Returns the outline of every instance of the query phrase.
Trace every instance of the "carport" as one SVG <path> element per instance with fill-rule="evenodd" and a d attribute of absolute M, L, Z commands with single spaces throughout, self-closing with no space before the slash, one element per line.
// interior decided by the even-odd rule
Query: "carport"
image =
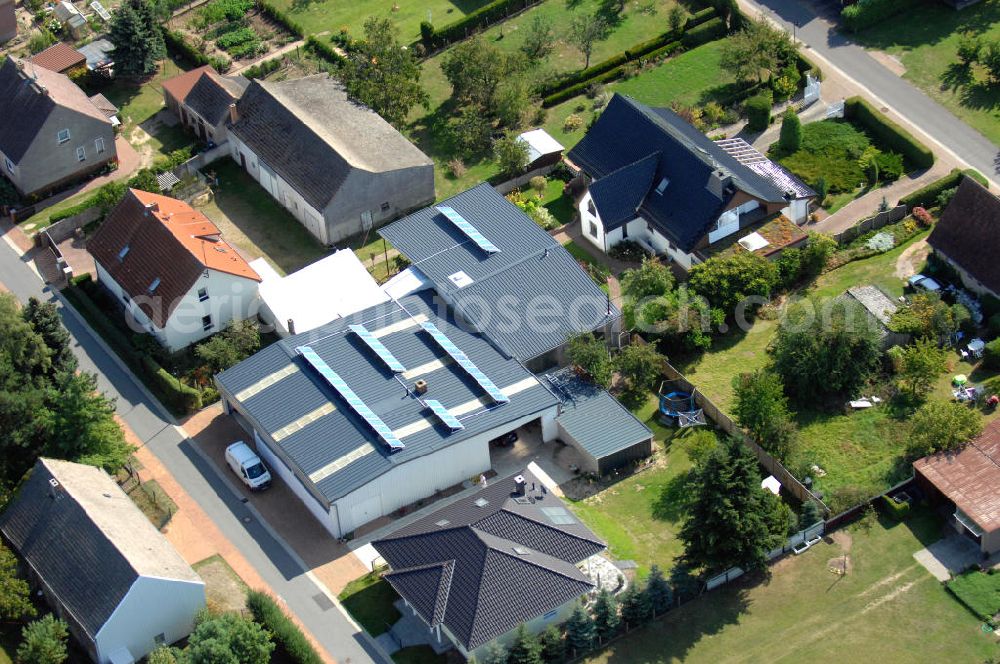
<path fill-rule="evenodd" d="M 575 448 L 583 457 L 585 465 L 581 470 L 599 475 L 604 475 L 651 455 L 653 450 L 653 433 L 647 427 L 605 390 L 579 376 L 569 367 L 543 375 L 561 401 L 560 414 L 556 420 L 559 438 L 567 444 Z"/>

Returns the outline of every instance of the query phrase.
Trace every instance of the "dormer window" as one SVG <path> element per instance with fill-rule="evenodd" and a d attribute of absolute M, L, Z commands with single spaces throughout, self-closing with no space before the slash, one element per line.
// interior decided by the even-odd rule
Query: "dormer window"
<path fill-rule="evenodd" d="M 153 294 L 161 282 L 161 279 L 157 276 L 152 282 L 148 288 L 148 292 Z"/>
<path fill-rule="evenodd" d="M 60 145 L 65 143 L 69 141 L 71 136 L 69 129 L 61 129 L 57 134 L 57 140 Z"/>
<path fill-rule="evenodd" d="M 669 179 L 663 178 L 656 187 L 655 191 L 657 195 L 662 195 L 668 186 L 669 184 Z"/>
<path fill-rule="evenodd" d="M 130 245 L 127 245 L 122 248 L 118 254 L 119 261 L 123 261 L 130 249 Z"/>

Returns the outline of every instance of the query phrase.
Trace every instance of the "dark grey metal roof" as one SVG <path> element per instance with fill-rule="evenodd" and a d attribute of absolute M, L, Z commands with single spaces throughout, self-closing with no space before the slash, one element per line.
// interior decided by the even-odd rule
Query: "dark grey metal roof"
<path fill-rule="evenodd" d="M 653 438 L 652 431 L 604 389 L 580 377 L 570 367 L 545 374 L 545 378 L 562 401 L 562 411 L 557 420 L 566 432 L 584 449 L 596 459 L 600 459 Z"/>
<path fill-rule="evenodd" d="M 50 482 L 54 477 L 43 461 L 39 461 L 17 496 L 0 517 L 0 529 L 13 548 L 27 561 L 86 631 L 93 638 L 120 604 L 139 575 L 121 552 L 98 527 L 79 503 L 64 492 L 50 493 Z"/>
<path fill-rule="evenodd" d="M 567 156 L 587 173 L 607 198 L 611 189 L 622 189 L 624 197 L 631 201 L 634 182 L 623 168 L 636 163 L 656 153 L 660 155 L 652 185 L 639 208 L 640 214 L 686 251 L 691 251 L 727 206 L 733 194 L 715 195 L 707 186 L 712 173 L 720 168 L 732 176 L 735 187 L 759 199 L 770 202 L 784 202 L 783 192 L 771 182 L 737 160 L 695 128 L 668 109 L 650 107 L 616 93 L 598 120 Z M 654 192 L 655 185 L 665 178 L 670 182 L 661 195 Z M 627 220 L 622 219 L 610 224 L 612 229 Z M 598 184 L 604 178 L 610 178 L 609 182 Z"/>
<path fill-rule="evenodd" d="M 543 490 L 540 482 L 529 472 L 524 470 L 525 496 L 518 496 L 513 476 L 495 481 L 484 489 L 464 497 L 372 544 L 393 569 L 385 578 L 412 605 L 429 625 L 443 624 L 470 651 L 592 589 L 592 584 L 575 565 L 605 548 L 604 544 L 568 511 L 558 497 Z M 545 510 L 562 512 L 557 524 Z"/>
<path fill-rule="evenodd" d="M 319 493 L 332 502 L 369 482 L 398 465 L 549 408 L 559 401 L 516 360 L 502 356 L 486 339 L 458 324 L 442 301 L 426 291 L 367 309 L 312 331 L 280 341 L 216 377 L 219 384 L 259 430 L 268 433 L 287 458 L 312 480 Z M 310 345 L 388 426 L 399 435 L 406 448 L 392 455 L 374 432 L 294 351 L 300 345 Z M 505 405 L 494 405 L 479 386 L 441 350 L 416 322 L 422 319 L 435 323 L 500 389 L 521 386 Z M 464 404 L 470 411 L 459 416 L 466 428 L 453 433 L 403 387 L 419 378 L 426 380 L 429 386 L 424 398 L 437 399 L 449 410 Z M 407 369 L 424 368 L 420 374 L 398 379 L 347 326 L 356 322 L 366 325 Z M 392 325 L 394 331 L 381 333 Z"/>
<path fill-rule="evenodd" d="M 518 208 L 484 182 L 441 203 L 451 207 L 501 250 L 493 253 L 482 250 L 432 205 L 379 230 L 381 234 L 435 284 L 435 289 L 447 299 L 464 319 L 494 340 L 508 354 L 525 362 L 563 344 L 569 334 L 601 327 L 619 316 L 618 310 L 609 304 L 606 295 L 580 267 L 568 252 Z M 545 318 L 546 325 L 538 324 L 538 318 Z"/>

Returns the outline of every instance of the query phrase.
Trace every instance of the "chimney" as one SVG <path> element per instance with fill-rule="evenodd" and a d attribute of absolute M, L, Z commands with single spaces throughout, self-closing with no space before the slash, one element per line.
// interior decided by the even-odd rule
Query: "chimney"
<path fill-rule="evenodd" d="M 526 483 L 525 479 L 523 475 L 519 475 L 514 478 L 515 483 L 516 493 L 519 496 L 524 496 L 526 492 Z"/>
<path fill-rule="evenodd" d="M 235 103 L 231 103 L 229 106 L 229 113 L 230 123 L 234 124 L 239 120 L 239 115 Z"/>
<path fill-rule="evenodd" d="M 288 318 L 286 326 L 288 331 L 290 335 L 295 335 L 295 324 L 293 318 Z"/>
<path fill-rule="evenodd" d="M 709 178 L 706 187 L 713 195 L 722 200 L 726 190 L 732 183 L 732 175 L 721 168 L 715 168 Z"/>
<path fill-rule="evenodd" d="M 51 499 L 55 500 L 59 498 L 62 490 L 61 486 L 59 482 L 56 478 L 53 477 L 49 479 L 49 494 Z"/>
<path fill-rule="evenodd" d="M 154 212 L 158 212 L 158 203 L 154 202 L 152 202 L 145 205 L 146 210 Z"/>
<path fill-rule="evenodd" d="M 419 395 L 426 394 L 428 387 L 427 381 L 423 379 L 420 379 L 415 382 L 414 387 L 415 392 Z"/>

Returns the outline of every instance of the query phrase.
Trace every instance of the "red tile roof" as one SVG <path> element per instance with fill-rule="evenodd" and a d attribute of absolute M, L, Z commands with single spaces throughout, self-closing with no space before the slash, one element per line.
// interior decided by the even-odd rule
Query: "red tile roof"
<path fill-rule="evenodd" d="M 58 42 L 30 58 L 31 63 L 62 74 L 68 70 L 86 63 L 86 57 L 76 49 L 62 42 Z"/>
<path fill-rule="evenodd" d="M 88 249 L 95 259 L 122 288 L 133 298 L 156 325 L 162 328 L 182 297 L 188 293 L 207 268 L 260 282 L 261 278 L 235 249 L 221 238 L 221 231 L 209 219 L 186 203 L 166 196 L 130 189 L 124 200 L 112 211 L 88 244 Z M 157 279 L 155 297 L 150 297 L 149 288 Z M 125 246 L 129 250 L 122 256 Z"/>
<path fill-rule="evenodd" d="M 164 90 L 180 103 L 183 103 L 188 94 L 204 73 L 209 72 L 216 74 L 214 68 L 208 64 L 188 71 L 166 80 L 162 84 Z"/>
<path fill-rule="evenodd" d="M 996 420 L 987 425 L 983 433 L 958 452 L 934 454 L 914 462 L 914 469 L 936 487 L 963 512 L 985 531 L 990 532 L 1000 528 L 1000 420 Z"/>

